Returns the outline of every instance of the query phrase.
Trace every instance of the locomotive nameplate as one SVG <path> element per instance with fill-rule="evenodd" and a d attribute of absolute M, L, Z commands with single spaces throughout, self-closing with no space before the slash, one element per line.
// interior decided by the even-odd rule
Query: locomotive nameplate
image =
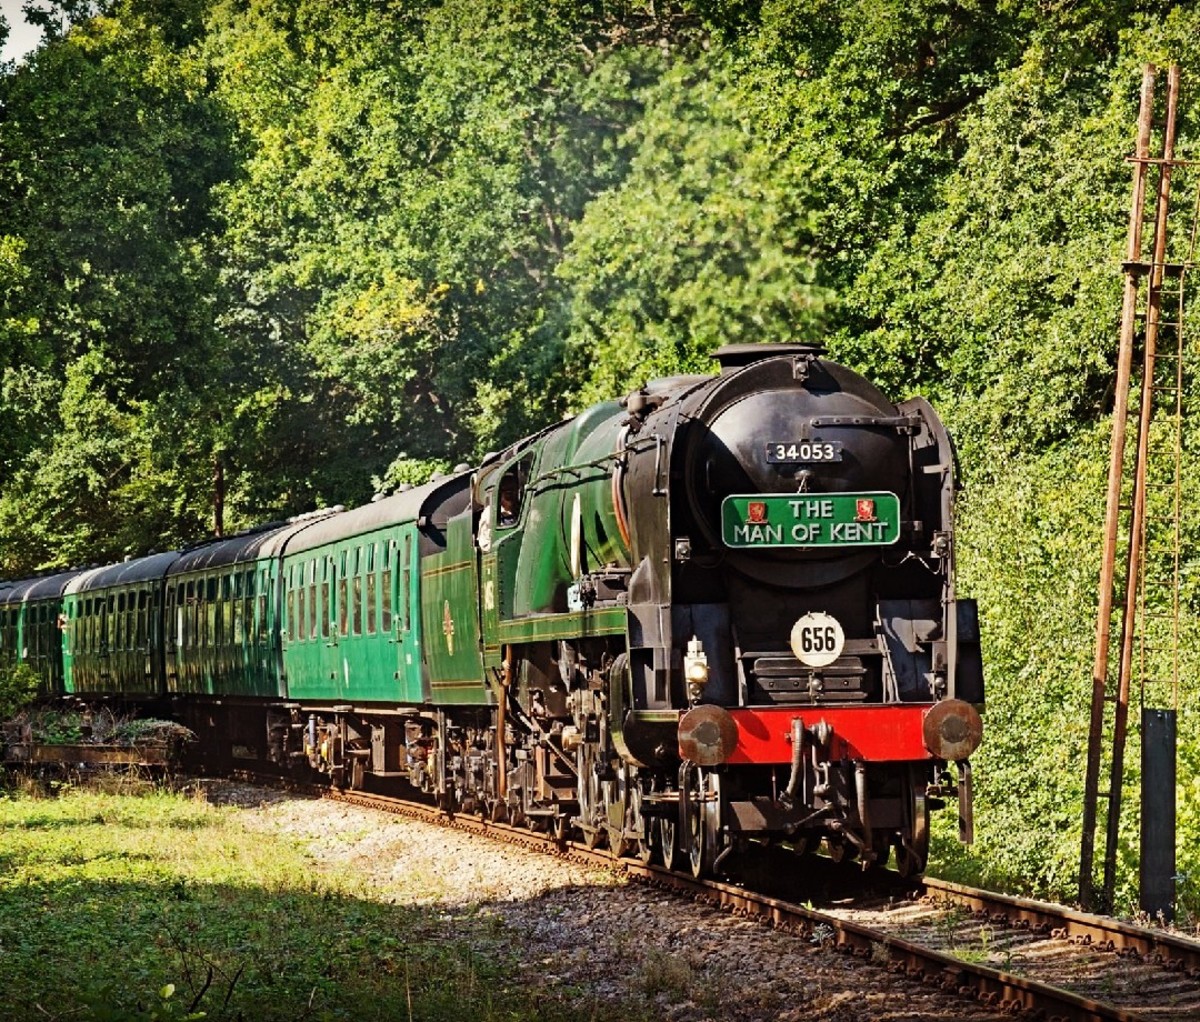
<path fill-rule="evenodd" d="M 842 462 L 842 443 L 838 441 L 773 441 L 766 444 L 766 462 L 774 464 L 800 464 Z"/>
<path fill-rule="evenodd" d="M 847 493 L 812 493 L 727 496 L 722 503 L 722 539 L 726 546 L 733 548 L 807 547 L 853 547 L 890 545 L 898 540 L 900 533 L 900 500 L 894 493 L 880 491 Z"/>

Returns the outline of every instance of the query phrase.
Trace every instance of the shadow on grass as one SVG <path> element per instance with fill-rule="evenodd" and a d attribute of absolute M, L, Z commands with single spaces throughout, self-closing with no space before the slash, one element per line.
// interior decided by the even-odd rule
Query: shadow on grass
<path fill-rule="evenodd" d="M 580 1019 L 592 1017 L 516 982 L 514 951 L 493 922 L 477 913 L 458 916 L 334 895 L 263 891 L 252 887 L 199 884 L 178 879 L 155 883 L 78 882 L 31 883 L 0 889 L 0 1003 L 4 1016 L 81 1020 L 132 1020 L 187 1017 L 188 1011 L 204 1011 L 206 1019 L 269 1022 L 276 1020 L 423 1020 Z"/>

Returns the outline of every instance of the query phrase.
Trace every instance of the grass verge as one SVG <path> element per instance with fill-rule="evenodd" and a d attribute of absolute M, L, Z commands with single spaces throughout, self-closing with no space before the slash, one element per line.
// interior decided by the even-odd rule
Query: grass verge
<path fill-rule="evenodd" d="M 517 983 L 512 950 L 491 918 L 375 902 L 357 881 L 316 871 L 297 842 L 249 831 L 240 824 L 237 810 L 161 789 L 112 793 L 67 786 L 46 797 L 29 790 L 0 792 L 0 1004 L 5 1016 L 93 1022 L 148 1022 L 153 1019 L 271 1020 L 418 1020 L 460 1022 L 524 1019 L 564 1022 L 593 1016 L 544 992 Z"/>

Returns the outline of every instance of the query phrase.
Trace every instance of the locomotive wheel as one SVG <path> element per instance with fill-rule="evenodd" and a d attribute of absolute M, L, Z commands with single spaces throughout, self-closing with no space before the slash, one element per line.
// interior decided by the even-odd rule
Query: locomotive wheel
<path fill-rule="evenodd" d="M 884 829 L 874 829 L 872 832 L 871 845 L 874 856 L 871 865 L 876 868 L 885 868 L 888 864 L 894 839 L 892 832 Z"/>
<path fill-rule="evenodd" d="M 672 871 L 683 868 L 683 854 L 679 844 L 679 829 L 675 819 L 667 817 L 656 817 L 653 822 L 653 842 L 658 851 L 661 861 L 665 868 Z"/>
<path fill-rule="evenodd" d="M 584 845 L 591 850 L 597 848 L 604 834 L 602 793 L 596 767 L 596 756 L 594 747 L 585 742 L 579 748 L 577 756 L 578 779 L 577 784 L 577 795 L 579 806 L 579 827 Z"/>
<path fill-rule="evenodd" d="M 628 767 L 623 763 L 618 767 L 614 780 L 603 783 L 602 787 L 604 795 L 604 817 L 608 838 L 608 843 L 613 855 L 618 858 L 629 855 L 633 842 L 625 837 L 626 830 L 631 829 L 630 821 L 631 807 Z M 613 820 L 621 820 L 620 826 L 614 825 Z"/>
<path fill-rule="evenodd" d="M 628 792 L 626 828 L 641 835 L 632 842 L 632 850 L 635 857 L 642 863 L 647 865 L 651 862 L 654 852 L 654 844 L 652 828 L 641 812 L 642 794 L 640 787 L 635 782 Z"/>
<path fill-rule="evenodd" d="M 895 855 L 897 872 L 903 877 L 907 879 L 915 878 L 923 872 L 925 864 L 925 859 L 914 850 L 907 847 L 902 843 L 897 843 Z"/>
<path fill-rule="evenodd" d="M 681 769 L 680 825 L 681 837 L 693 876 L 697 878 L 711 874 L 718 850 L 720 813 L 719 779 L 716 774 L 686 762 Z"/>
<path fill-rule="evenodd" d="M 825 836 L 828 857 L 837 864 L 846 861 L 853 861 L 859 854 L 859 848 L 844 836 L 839 834 L 832 834 Z"/>

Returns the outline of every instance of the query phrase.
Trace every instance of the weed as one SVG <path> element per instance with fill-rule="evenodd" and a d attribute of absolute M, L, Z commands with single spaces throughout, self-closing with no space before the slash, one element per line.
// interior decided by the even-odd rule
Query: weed
<path fill-rule="evenodd" d="M 818 945 L 833 944 L 836 940 L 836 932 L 832 926 L 826 923 L 819 923 L 812 928 L 809 938 L 811 944 Z"/>
<path fill-rule="evenodd" d="M 950 906 L 935 920 L 934 929 L 947 948 L 953 950 L 959 942 L 958 928 L 967 916 L 966 910 L 960 906 Z"/>
<path fill-rule="evenodd" d="M 695 981 L 695 974 L 691 965 L 684 958 L 656 949 L 651 949 L 643 963 L 638 985 L 646 995 L 652 997 L 665 993 L 670 1000 L 677 1001 L 687 998 Z"/>
<path fill-rule="evenodd" d="M 206 1012 L 196 1010 L 200 999 L 187 1006 L 177 997 L 175 984 L 168 983 L 157 990 L 145 1006 L 139 1005 L 132 1008 L 122 1004 L 115 984 L 108 983 L 82 997 L 82 1018 L 87 1022 L 165 1022 L 170 1019 L 179 1022 L 194 1022 L 208 1017 Z"/>

